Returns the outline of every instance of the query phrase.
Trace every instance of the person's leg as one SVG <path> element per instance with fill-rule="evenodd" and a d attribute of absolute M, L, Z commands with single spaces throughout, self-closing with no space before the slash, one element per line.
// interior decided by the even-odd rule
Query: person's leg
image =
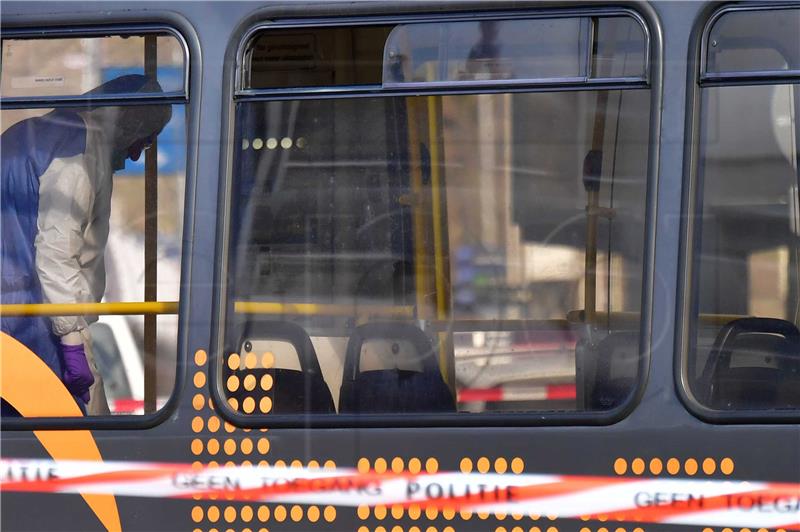
<path fill-rule="evenodd" d="M 94 378 L 94 383 L 90 388 L 90 400 L 87 406 L 87 415 L 109 415 L 110 411 L 105 392 L 102 378 L 97 368 L 94 358 L 92 346 L 92 340 L 88 328 L 86 328 L 80 331 L 83 338 L 84 350 L 92 373 Z"/>

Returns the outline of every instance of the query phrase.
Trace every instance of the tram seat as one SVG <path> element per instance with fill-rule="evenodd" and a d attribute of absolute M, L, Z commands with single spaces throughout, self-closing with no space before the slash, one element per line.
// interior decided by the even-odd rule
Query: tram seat
<path fill-rule="evenodd" d="M 324 414 L 335 413 L 335 407 L 331 393 L 324 380 L 316 353 L 310 338 L 302 327 L 290 322 L 270 321 L 251 321 L 245 327 L 245 333 L 241 336 L 242 340 L 249 339 L 283 341 L 291 344 L 296 352 L 299 360 L 300 369 L 274 368 L 261 367 L 246 369 L 230 369 L 226 363 L 224 367 L 223 382 L 227 382 L 228 377 L 232 375 L 237 376 L 241 384 L 233 391 L 228 391 L 226 396 L 236 398 L 240 406 L 246 397 L 253 397 L 256 405 L 256 413 L 260 413 L 260 406 L 262 398 L 267 397 L 271 400 L 270 413 L 279 414 L 314 413 Z M 244 378 L 251 374 L 255 379 L 255 388 L 248 391 L 244 385 Z M 264 390 L 261 384 L 264 375 L 270 375 L 273 381 L 268 390 Z"/>
<path fill-rule="evenodd" d="M 339 408 L 340 413 L 435 413 L 455 411 L 455 403 L 452 393 L 442 378 L 431 342 L 423 331 L 412 325 L 400 323 L 371 323 L 357 327 L 348 342 Z M 412 346 L 413 356 L 411 360 L 385 360 L 386 365 L 413 365 L 415 369 L 402 369 L 398 367 L 361 370 L 362 351 L 366 343 L 375 340 L 382 341 L 390 346 L 388 358 L 400 354 L 399 345 Z"/>
<path fill-rule="evenodd" d="M 761 409 L 800 407 L 800 392 L 796 389 L 800 382 L 800 332 L 795 325 L 784 320 L 768 318 L 742 318 L 731 322 L 724 326 L 717 335 L 704 371 L 702 381 L 706 384 L 707 404 L 716 409 Z"/>
<path fill-rule="evenodd" d="M 621 405 L 635 388 L 638 374 L 639 360 L 638 350 L 639 342 L 639 331 L 622 331 L 611 333 L 596 346 L 596 367 L 594 385 L 591 394 L 591 410 L 609 410 Z"/>
<path fill-rule="evenodd" d="M 596 383 L 592 396 L 592 410 L 610 410 L 622 404 L 637 384 L 635 378 L 618 378 L 611 380 L 601 380 Z"/>

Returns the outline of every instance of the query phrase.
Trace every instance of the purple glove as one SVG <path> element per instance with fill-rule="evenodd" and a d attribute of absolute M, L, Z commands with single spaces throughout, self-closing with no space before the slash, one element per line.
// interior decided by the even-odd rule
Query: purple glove
<path fill-rule="evenodd" d="M 94 382 L 94 378 L 91 372 L 85 353 L 83 345 L 69 345 L 61 344 L 64 361 L 64 371 L 63 380 L 68 390 L 74 395 L 81 398 L 84 402 L 88 404 L 90 398 L 89 389 Z"/>

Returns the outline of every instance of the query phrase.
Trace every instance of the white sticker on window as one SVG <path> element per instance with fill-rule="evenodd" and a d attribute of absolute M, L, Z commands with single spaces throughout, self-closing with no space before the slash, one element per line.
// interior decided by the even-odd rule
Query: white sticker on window
<path fill-rule="evenodd" d="M 65 83 L 65 79 L 63 75 L 58 75 L 56 76 L 35 76 L 15 77 L 11 79 L 12 88 L 19 89 L 49 87 L 63 87 Z"/>

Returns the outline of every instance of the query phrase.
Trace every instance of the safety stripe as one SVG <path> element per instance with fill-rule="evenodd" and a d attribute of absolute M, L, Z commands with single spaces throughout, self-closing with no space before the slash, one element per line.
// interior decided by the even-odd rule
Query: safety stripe
<path fill-rule="evenodd" d="M 553 517 L 707 526 L 778 527 L 788 530 L 800 530 L 800 483 L 772 483 L 706 479 L 609 477 L 530 474 L 489 474 L 446 472 L 430 474 L 359 472 L 354 469 L 320 469 L 250 466 L 197 468 L 184 464 L 117 462 L 93 462 L 1 459 L 0 491 L 59 493 L 110 493 L 121 496 L 179 499 L 217 497 L 232 500 L 303 504 L 321 504 L 350 507 L 383 505 L 416 506 L 499 514 L 535 514 Z"/>
<path fill-rule="evenodd" d="M 563 400 L 576 399 L 576 386 L 572 384 L 558 384 L 542 386 L 509 386 L 489 388 L 467 388 L 458 391 L 458 402 L 465 402 L 480 401 L 484 402 L 505 401 Z"/>

